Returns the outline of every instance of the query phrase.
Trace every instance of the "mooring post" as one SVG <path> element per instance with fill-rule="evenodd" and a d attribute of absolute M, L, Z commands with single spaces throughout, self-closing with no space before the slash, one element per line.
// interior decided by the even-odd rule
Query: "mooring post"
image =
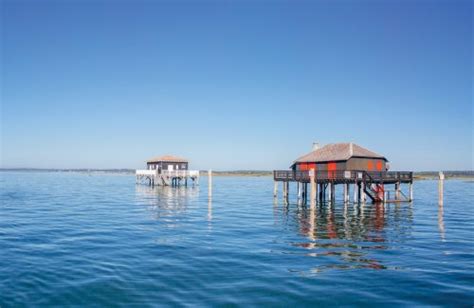
<path fill-rule="evenodd" d="M 212 171 L 213 170 L 209 169 L 208 174 L 208 196 L 211 197 L 212 197 Z"/>
<path fill-rule="evenodd" d="M 409 185 L 409 198 L 410 200 L 409 199 L 410 202 L 413 201 L 413 182 L 410 182 Z"/>
<path fill-rule="evenodd" d="M 274 181 L 274 187 L 273 194 L 274 198 L 277 198 L 278 192 L 278 182 L 276 181 Z"/>
<path fill-rule="evenodd" d="M 444 179 L 445 177 L 443 172 L 441 170 L 439 173 L 438 191 L 438 203 L 439 205 L 443 205 L 444 201 Z"/>

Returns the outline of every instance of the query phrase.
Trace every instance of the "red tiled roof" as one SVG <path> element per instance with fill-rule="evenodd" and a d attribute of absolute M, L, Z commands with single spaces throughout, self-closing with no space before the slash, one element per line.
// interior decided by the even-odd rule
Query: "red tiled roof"
<path fill-rule="evenodd" d="M 170 155 L 165 155 L 163 156 L 155 157 L 148 160 L 147 159 L 147 163 L 162 162 L 189 162 L 186 159 Z"/>
<path fill-rule="evenodd" d="M 319 149 L 313 151 L 301 157 L 294 161 L 294 163 L 305 162 L 316 162 L 339 161 L 343 161 L 347 160 L 352 157 L 379 158 L 387 160 L 384 156 L 380 155 L 358 145 L 353 143 L 338 143 L 334 144 L 330 144 L 326 145 Z"/>

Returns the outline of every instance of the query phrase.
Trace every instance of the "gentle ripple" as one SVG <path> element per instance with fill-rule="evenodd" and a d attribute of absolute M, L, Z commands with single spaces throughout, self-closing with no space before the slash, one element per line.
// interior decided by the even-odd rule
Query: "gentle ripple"
<path fill-rule="evenodd" d="M 437 206 L 437 182 L 421 181 L 415 183 L 415 203 L 355 206 L 339 203 L 312 208 L 292 202 L 288 205 L 272 200 L 272 178 L 232 177 L 214 177 L 213 200 L 208 201 L 205 177 L 198 188 L 153 188 L 135 185 L 134 176 L 92 175 L 74 173 L 0 172 L 0 306 L 129 305 L 151 306 L 158 305 L 262 305 L 289 306 L 390 304 L 395 305 L 439 305 L 472 306 L 474 302 L 474 182 L 451 180 L 445 182 L 445 203 L 443 209 Z"/>

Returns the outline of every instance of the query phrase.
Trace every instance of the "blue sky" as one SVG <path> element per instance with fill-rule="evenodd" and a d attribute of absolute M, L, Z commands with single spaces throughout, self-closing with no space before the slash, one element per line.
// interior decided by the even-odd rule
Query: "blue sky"
<path fill-rule="evenodd" d="M 3 1 L 2 5 L 1 118 L 1 167 L 78 168 L 139 168 L 150 155 L 175 154 L 189 158 L 193 168 L 222 170 L 287 168 L 294 159 L 310 150 L 312 142 L 328 143 L 352 141 L 386 156 L 396 170 L 473 169 L 472 34 L 472 1 L 146 1 Z"/>

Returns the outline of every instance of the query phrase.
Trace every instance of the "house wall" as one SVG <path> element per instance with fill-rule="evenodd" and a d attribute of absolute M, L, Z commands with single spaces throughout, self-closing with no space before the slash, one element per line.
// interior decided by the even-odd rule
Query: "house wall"
<path fill-rule="evenodd" d="M 317 163 L 298 163 L 293 166 L 293 170 L 304 171 L 313 169 L 321 171 L 332 171 L 353 170 L 376 171 L 386 171 L 386 163 L 384 159 L 374 159 L 353 157 L 346 161 L 331 162 Z"/>
<path fill-rule="evenodd" d="M 163 170 L 168 170 L 168 166 L 171 165 L 173 165 L 173 170 L 188 170 L 188 162 L 155 162 L 151 163 L 147 163 L 147 169 L 149 169 L 156 170 L 154 169 Z"/>
<path fill-rule="evenodd" d="M 355 170 L 376 171 L 385 171 L 386 169 L 386 163 L 384 159 L 373 159 L 365 158 L 351 157 L 347 162 L 347 170 Z"/>

